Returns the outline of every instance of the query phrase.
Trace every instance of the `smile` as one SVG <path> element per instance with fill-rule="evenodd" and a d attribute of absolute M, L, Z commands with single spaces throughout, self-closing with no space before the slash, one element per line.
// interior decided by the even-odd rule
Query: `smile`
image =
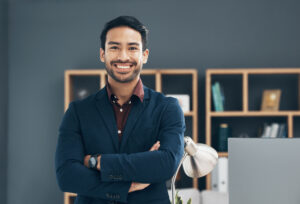
<path fill-rule="evenodd" d="M 120 69 L 129 69 L 131 67 L 129 65 L 123 66 L 125 65 L 117 65 L 116 67 Z"/>
<path fill-rule="evenodd" d="M 133 67 L 134 63 L 130 63 L 128 62 L 126 63 L 113 63 L 113 66 L 117 68 L 117 70 L 124 72 L 124 71 L 128 71 Z"/>

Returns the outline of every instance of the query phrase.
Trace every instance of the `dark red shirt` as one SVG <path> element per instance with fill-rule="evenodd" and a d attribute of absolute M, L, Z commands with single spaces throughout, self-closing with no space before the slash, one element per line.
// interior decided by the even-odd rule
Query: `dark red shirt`
<path fill-rule="evenodd" d="M 142 103 L 144 98 L 144 94 L 143 85 L 141 79 L 140 79 L 137 84 L 130 99 L 121 106 L 118 102 L 119 99 L 113 94 L 109 84 L 107 83 L 106 89 L 107 88 L 108 97 L 113 106 L 115 117 L 117 124 L 119 140 L 120 143 L 123 133 L 124 128 L 130 112 L 131 108 L 133 104 L 134 100 L 138 100 L 139 99 Z"/>

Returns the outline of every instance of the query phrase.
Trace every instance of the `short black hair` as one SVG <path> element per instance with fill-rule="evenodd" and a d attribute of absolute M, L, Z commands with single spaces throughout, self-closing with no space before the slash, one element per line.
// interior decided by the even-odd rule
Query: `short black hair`
<path fill-rule="evenodd" d="M 102 31 L 100 37 L 101 43 L 101 47 L 104 51 L 105 49 L 105 45 L 107 32 L 111 29 L 116 27 L 127 26 L 137 31 L 141 34 L 142 40 L 142 48 L 144 52 L 147 48 L 148 32 L 149 32 L 147 28 L 138 20 L 135 17 L 131 16 L 120 16 L 106 23 L 103 30 Z"/>

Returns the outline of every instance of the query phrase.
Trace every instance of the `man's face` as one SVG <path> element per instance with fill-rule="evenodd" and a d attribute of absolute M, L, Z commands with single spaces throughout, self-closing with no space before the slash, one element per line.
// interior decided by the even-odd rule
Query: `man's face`
<path fill-rule="evenodd" d="M 117 82 L 124 83 L 130 82 L 134 80 L 139 78 L 139 75 L 142 69 L 143 64 L 147 62 L 149 51 L 147 48 L 144 52 L 142 49 L 142 41 L 141 34 L 137 31 L 129 27 L 124 26 L 111 29 L 107 32 L 105 46 L 105 51 L 100 47 L 100 57 L 101 61 L 105 63 L 106 68 L 109 78 L 110 78 Z"/>

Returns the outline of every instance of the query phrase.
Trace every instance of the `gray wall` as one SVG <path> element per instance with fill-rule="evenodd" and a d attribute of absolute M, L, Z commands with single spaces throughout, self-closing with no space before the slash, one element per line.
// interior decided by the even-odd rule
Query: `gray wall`
<path fill-rule="evenodd" d="M 54 155 L 57 139 L 57 130 L 63 114 L 63 83 L 64 69 L 104 68 L 103 64 L 99 63 L 98 56 L 99 43 L 98 36 L 105 22 L 117 16 L 124 14 L 136 16 L 150 28 L 150 56 L 149 61 L 145 68 L 197 68 L 199 72 L 199 135 L 200 141 L 204 142 L 204 101 L 205 69 L 216 67 L 228 68 L 241 67 L 300 67 L 300 41 L 299 12 L 300 2 L 296 0 L 253 0 L 249 1 L 237 0 L 191 0 L 187 1 L 171 0 L 121 0 L 101 1 L 97 0 L 79 1 L 29 1 L 25 3 L 15 0 L 9 3 L 9 86 L 8 167 L 7 204 L 30 203 L 63 203 L 63 194 L 59 191 L 56 181 L 54 169 Z"/>
<path fill-rule="evenodd" d="M 0 162 L 1 160 L 0 169 L 0 203 L 6 203 L 6 185 L 7 179 L 6 181 L 7 173 L 7 124 L 8 94 L 8 60 L 7 56 L 8 52 L 8 21 L 8 15 L 7 0 L 0 0 Z"/>

